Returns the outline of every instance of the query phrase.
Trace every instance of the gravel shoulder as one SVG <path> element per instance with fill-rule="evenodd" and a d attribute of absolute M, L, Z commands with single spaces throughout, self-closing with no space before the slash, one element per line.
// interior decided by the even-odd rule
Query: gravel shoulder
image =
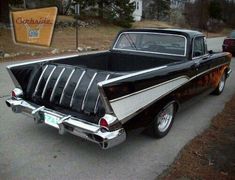
<path fill-rule="evenodd" d="M 234 156 L 235 148 L 235 93 L 232 98 L 225 106 L 224 110 L 213 118 L 212 123 L 209 128 L 200 135 L 195 138 L 183 148 L 181 152 L 170 168 L 166 170 L 163 174 L 159 176 L 159 179 L 164 179 L 168 180 L 173 179 L 235 179 L 235 154 Z"/>

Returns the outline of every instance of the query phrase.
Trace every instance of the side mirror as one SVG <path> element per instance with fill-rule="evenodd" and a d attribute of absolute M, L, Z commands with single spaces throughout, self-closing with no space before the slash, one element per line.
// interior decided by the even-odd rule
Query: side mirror
<path fill-rule="evenodd" d="M 214 53 L 213 50 L 209 50 L 208 52 L 210 55 Z"/>

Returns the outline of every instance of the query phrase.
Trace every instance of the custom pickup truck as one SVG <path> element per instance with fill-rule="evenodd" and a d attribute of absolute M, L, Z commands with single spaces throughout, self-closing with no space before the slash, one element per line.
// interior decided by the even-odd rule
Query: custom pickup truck
<path fill-rule="evenodd" d="M 156 138 L 164 137 L 171 128 L 176 114 L 183 103 L 204 92 L 212 93 L 218 95 L 222 93 L 227 79 L 231 72 L 230 66 L 231 54 L 224 52 L 216 53 L 207 50 L 207 44 L 204 35 L 198 31 L 174 29 L 132 29 L 119 32 L 111 49 L 105 52 L 99 52 L 83 55 L 73 55 L 44 59 L 8 66 L 7 69 L 15 85 L 10 99 L 6 100 L 6 104 L 16 113 L 25 113 L 31 115 L 36 123 L 44 123 L 58 129 L 60 135 L 68 132 L 80 137 L 99 144 L 101 148 L 106 149 L 119 144 L 125 141 L 128 130 L 141 127 L 147 129 Z"/>

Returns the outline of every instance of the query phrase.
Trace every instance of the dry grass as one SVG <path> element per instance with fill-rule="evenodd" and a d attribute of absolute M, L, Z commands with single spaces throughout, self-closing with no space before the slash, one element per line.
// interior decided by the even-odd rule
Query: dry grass
<path fill-rule="evenodd" d="M 11 31 L 12 30 L 0 29 L 0 39 L 1 37 L 0 46 L 0 50 L 4 50 L 7 53 L 32 54 L 49 54 L 55 48 L 59 49 L 62 52 L 70 50 L 76 50 L 76 35 L 75 28 L 67 28 L 59 29 L 59 28 L 55 30 L 53 37 L 52 44 L 50 48 L 42 48 L 27 46 L 17 45 L 13 43 Z M 78 42 L 80 47 L 84 48 L 89 47 L 92 49 L 102 50 L 109 49 L 116 35 L 122 28 L 117 26 L 113 25 L 102 23 L 96 27 L 92 27 L 86 28 L 83 27 L 79 28 Z M 168 23 L 152 20 L 144 20 L 146 21 L 137 22 L 133 23 L 133 28 L 172 28 L 177 27 Z M 209 35 L 210 37 L 221 36 L 228 34 L 229 30 L 225 30 L 220 33 L 210 33 Z M 64 21 L 72 21 L 74 17 L 59 16 L 58 19 Z"/>
<path fill-rule="evenodd" d="M 133 24 L 133 28 L 169 28 L 176 27 L 171 24 L 166 22 L 163 22 L 155 20 L 143 20 L 145 21 L 135 22 Z"/>
<path fill-rule="evenodd" d="M 116 26 L 110 25 L 101 25 L 95 28 L 79 28 L 78 36 L 78 40 L 79 46 L 80 47 L 84 48 L 89 46 L 90 47 L 94 49 L 97 49 L 101 50 L 108 49 L 111 45 L 117 33 L 117 32 L 121 30 L 121 28 Z M 76 33 L 74 28 L 65 28 L 67 29 L 60 30 L 56 30 L 54 36 L 53 42 L 52 43 L 52 47 L 62 49 L 74 49 L 76 45 Z"/>
<path fill-rule="evenodd" d="M 0 50 L 4 50 L 7 53 L 13 53 L 22 52 L 28 53 L 35 52 L 42 53 L 50 51 L 55 48 L 66 51 L 67 50 L 76 50 L 76 33 L 75 28 L 68 28 L 59 29 L 59 28 L 55 30 L 52 41 L 52 44 L 50 48 L 41 48 L 25 46 L 18 45 L 14 44 L 12 37 L 11 30 L 0 29 L 0 39 L 1 37 L 0 46 Z M 90 47 L 94 49 L 102 50 L 109 49 L 113 41 L 117 34 L 122 28 L 117 26 L 102 23 L 102 24 L 96 27 L 91 27 L 87 28 L 81 27 L 79 29 L 78 39 L 79 47 L 85 48 Z M 153 21 L 142 21 L 133 23 L 133 28 L 138 28 L 151 27 L 160 28 L 173 27 L 165 22 Z M 58 19 L 64 21 L 73 21 L 73 17 L 63 16 L 59 16 Z"/>
<path fill-rule="evenodd" d="M 29 46 L 16 45 L 13 40 L 11 30 L 4 29 L 0 29 L 0 39 L 1 37 L 0 46 L 0 50 L 4 50 L 6 53 L 31 52 L 35 51 L 36 52 L 45 52 L 50 51 L 55 48 L 62 50 L 75 50 L 76 48 L 76 33 L 75 28 L 66 28 L 62 29 L 56 29 L 53 36 L 51 48 L 41 48 Z M 80 47 L 84 48 L 89 46 L 90 47 L 96 49 L 102 50 L 107 49 L 111 46 L 112 42 L 115 37 L 117 33 L 117 32 L 121 30 L 121 28 L 116 26 L 109 26 L 101 25 L 95 28 L 79 28 L 79 32 L 78 37 L 79 47 Z"/>

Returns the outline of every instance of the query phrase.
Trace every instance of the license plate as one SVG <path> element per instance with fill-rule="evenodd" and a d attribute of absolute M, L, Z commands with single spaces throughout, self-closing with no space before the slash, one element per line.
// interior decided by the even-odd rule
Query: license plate
<path fill-rule="evenodd" d="M 56 128 L 59 128 L 58 123 L 60 119 L 60 118 L 53 116 L 49 114 L 45 113 L 44 116 L 45 123 Z"/>

